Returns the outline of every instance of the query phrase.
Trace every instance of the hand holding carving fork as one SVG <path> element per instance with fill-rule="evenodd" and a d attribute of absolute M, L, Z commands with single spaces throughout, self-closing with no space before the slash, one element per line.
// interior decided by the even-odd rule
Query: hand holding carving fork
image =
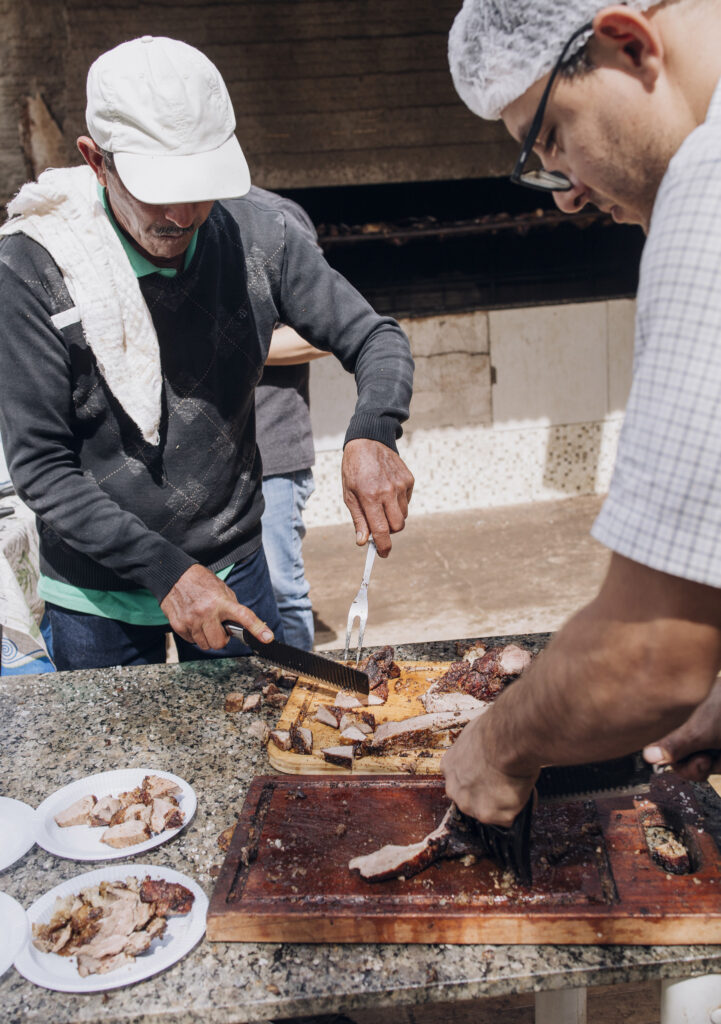
<path fill-rule="evenodd" d="M 369 540 L 364 572 L 360 587 L 350 606 L 347 623 L 344 654 L 344 661 L 348 660 L 351 636 L 355 619 L 359 619 L 359 631 L 356 658 L 356 668 L 360 660 L 363 644 L 364 633 L 368 615 L 368 602 L 367 591 L 372 568 L 376 553 L 375 541 L 370 536 Z"/>

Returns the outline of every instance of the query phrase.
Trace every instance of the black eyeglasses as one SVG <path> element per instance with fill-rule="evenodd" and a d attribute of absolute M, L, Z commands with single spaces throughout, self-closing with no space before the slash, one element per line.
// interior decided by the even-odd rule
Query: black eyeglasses
<path fill-rule="evenodd" d="M 572 183 L 563 173 L 542 169 L 524 172 L 523 169 L 532 151 L 541 128 L 548 99 L 556 77 L 564 65 L 569 50 L 577 39 L 593 29 L 593 22 L 588 22 L 574 32 L 565 45 L 552 71 L 527 134 L 523 143 L 520 155 L 511 175 L 511 181 L 517 184 L 544 191 L 569 191 L 572 187 Z"/>

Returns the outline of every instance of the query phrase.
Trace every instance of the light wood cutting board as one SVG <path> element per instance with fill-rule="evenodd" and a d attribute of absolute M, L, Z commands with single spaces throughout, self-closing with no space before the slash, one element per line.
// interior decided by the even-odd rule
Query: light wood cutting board
<path fill-rule="evenodd" d="M 323 757 L 321 748 L 343 745 L 339 730 L 313 720 L 319 705 L 334 705 L 338 690 L 328 685 L 301 677 L 294 688 L 277 725 L 278 729 L 287 730 L 293 722 L 310 729 L 313 735 L 313 753 L 308 755 L 282 750 L 271 740 L 268 744 L 268 754 L 271 765 L 281 772 L 292 774 L 349 774 L 350 770 L 328 763 Z M 433 680 L 438 678 L 449 668 L 450 662 L 396 661 L 401 670 L 401 677 L 389 680 L 389 697 L 385 704 L 369 707 L 378 725 L 384 722 L 401 720 L 426 713 L 420 698 Z M 399 773 L 415 775 L 437 774 L 446 746 L 434 748 L 419 748 L 405 752 L 395 752 L 384 755 L 360 757 L 354 761 L 352 774 L 376 774 Z"/>

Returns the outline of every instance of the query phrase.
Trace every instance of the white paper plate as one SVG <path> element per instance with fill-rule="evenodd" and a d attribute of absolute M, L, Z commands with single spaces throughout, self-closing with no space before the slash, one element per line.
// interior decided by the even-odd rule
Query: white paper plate
<path fill-rule="evenodd" d="M 146 876 L 182 884 L 194 893 L 195 900 L 189 915 L 169 917 L 166 931 L 162 938 L 154 940 L 148 951 L 136 957 L 133 963 L 106 974 L 81 977 L 77 970 L 77 958 L 39 952 L 29 940 L 15 960 L 15 967 L 26 979 L 40 986 L 57 991 L 72 992 L 95 992 L 122 987 L 147 978 L 167 968 L 179 960 L 199 942 L 205 932 L 208 898 L 196 882 L 183 874 L 168 868 L 144 864 L 106 866 L 77 876 L 56 886 L 33 903 L 27 913 L 30 925 L 37 923 L 48 923 L 52 916 L 56 898 L 78 893 L 81 889 L 107 881 L 123 880 L 127 877 L 134 876 L 141 880 Z"/>
<path fill-rule="evenodd" d="M 36 811 L 29 805 L 21 801 L 5 797 L 0 797 L 0 870 L 4 870 L 27 852 L 36 842 L 39 821 Z"/>
<path fill-rule="evenodd" d="M 183 780 L 169 772 L 142 768 L 110 771 L 83 778 L 67 785 L 44 800 L 37 809 L 38 820 L 36 841 L 45 850 L 61 857 L 83 861 L 92 861 L 125 858 L 139 854 L 168 840 L 188 824 L 196 811 L 197 801 L 193 788 Z M 77 800 L 89 794 L 95 795 L 98 800 L 105 796 L 116 795 L 141 785 L 145 775 L 155 775 L 174 781 L 183 791 L 176 798 L 185 816 L 183 825 L 174 829 L 168 829 L 139 844 L 119 849 L 108 846 L 99 840 L 105 828 L 82 825 L 59 828 L 53 817 L 67 808 Z"/>
<path fill-rule="evenodd" d="M 0 892 L 0 920 L 2 924 L 0 931 L 0 977 L 8 970 L 25 945 L 29 937 L 29 922 L 25 910 L 17 901 L 6 893 Z"/>

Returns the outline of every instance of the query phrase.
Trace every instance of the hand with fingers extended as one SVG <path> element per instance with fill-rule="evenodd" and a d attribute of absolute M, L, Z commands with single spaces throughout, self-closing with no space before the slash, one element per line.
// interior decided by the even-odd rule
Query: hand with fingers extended
<path fill-rule="evenodd" d="M 166 616 L 174 632 L 190 643 L 194 643 L 203 650 L 224 648 L 230 638 L 223 627 L 223 620 L 238 622 L 264 643 L 273 640 L 273 632 L 249 608 L 240 604 L 232 590 L 212 572 L 197 563 L 186 570 L 161 602 L 161 609 Z"/>
<path fill-rule="evenodd" d="M 346 444 L 343 455 L 342 472 L 343 496 L 352 518 L 356 532 L 356 543 L 360 546 L 365 545 L 372 534 L 379 556 L 386 557 L 392 548 L 390 534 L 399 532 L 404 528 L 414 484 L 414 477 L 398 454 L 380 442 L 367 439 L 354 439 Z"/>
<path fill-rule="evenodd" d="M 718 679 L 705 701 L 698 705 L 687 721 L 664 737 L 644 748 L 644 757 L 650 764 L 671 765 L 681 777 L 694 781 L 704 781 L 710 774 L 721 772 L 721 679 Z"/>
<path fill-rule="evenodd" d="M 501 759 L 494 755 L 492 709 L 467 724 L 458 738 L 441 760 L 441 770 L 445 776 L 446 794 L 462 812 L 484 823 L 510 827 L 532 794 L 539 772 L 528 775 L 511 775 L 505 770 Z"/>

